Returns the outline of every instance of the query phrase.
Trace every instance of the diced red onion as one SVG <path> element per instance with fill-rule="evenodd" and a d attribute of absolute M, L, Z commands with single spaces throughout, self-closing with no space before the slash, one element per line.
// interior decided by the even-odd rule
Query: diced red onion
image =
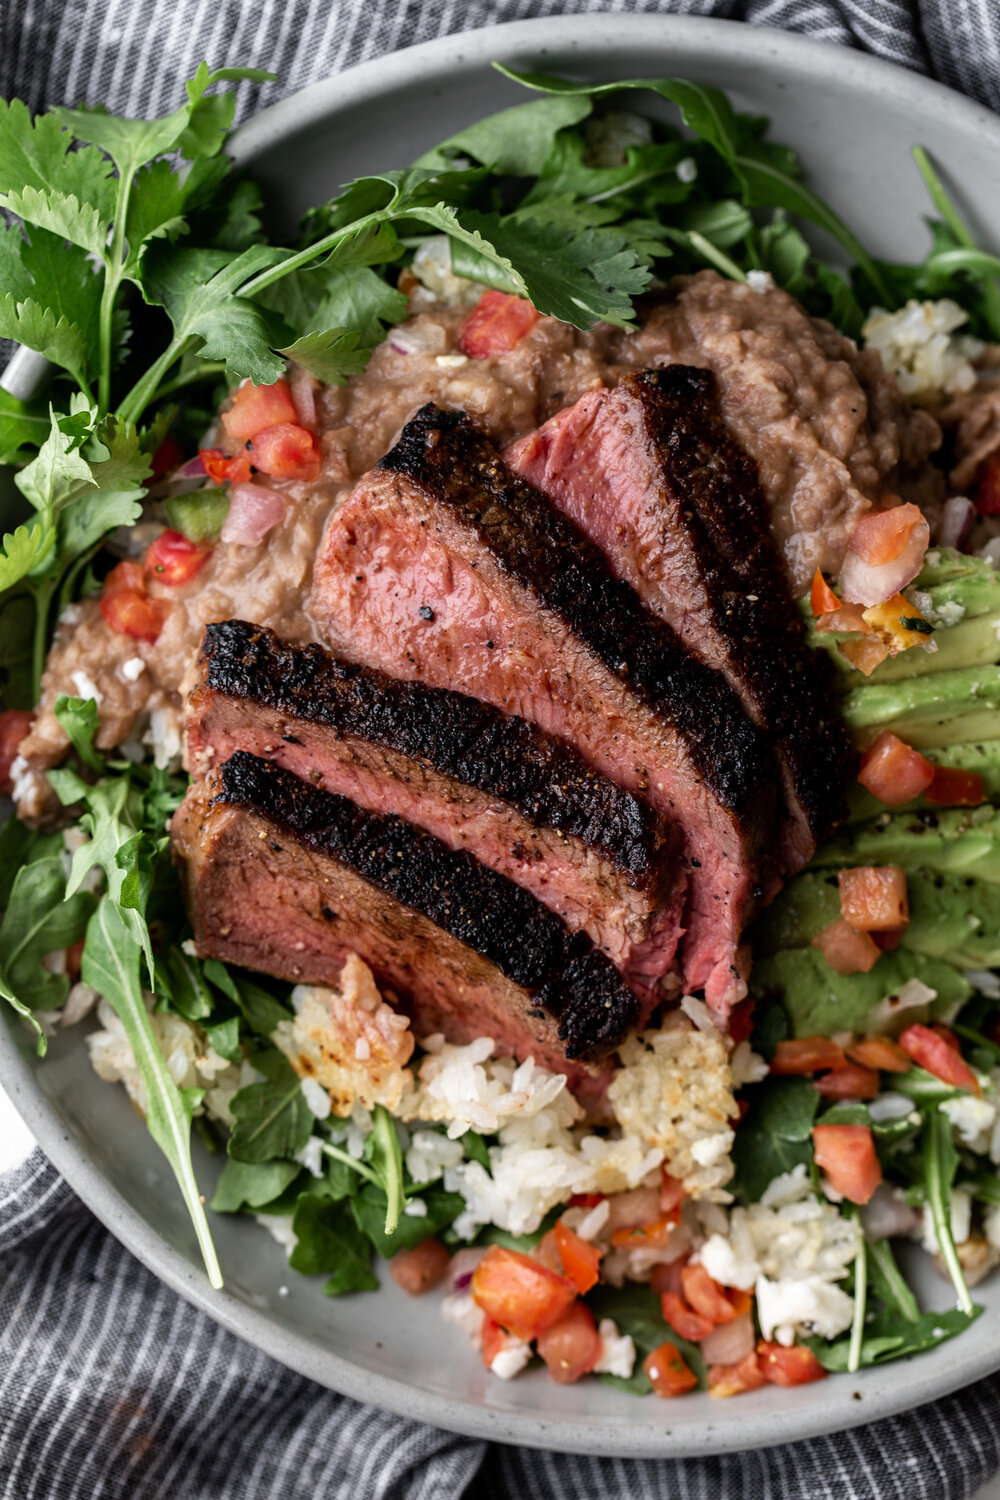
<path fill-rule="evenodd" d="M 908 1234 L 920 1221 L 920 1214 L 908 1204 L 897 1190 L 884 1181 L 878 1187 L 870 1200 L 859 1212 L 865 1234 L 869 1239 L 878 1240 Z"/>
<path fill-rule="evenodd" d="M 963 496 L 954 496 L 945 501 L 938 530 L 937 541 L 938 545 L 961 549 L 971 533 L 976 517 L 976 510 L 971 500 Z"/>
<path fill-rule="evenodd" d="M 270 531 L 284 519 L 285 497 L 278 492 L 255 484 L 241 483 L 233 486 L 229 511 L 221 529 L 221 542 L 255 546 L 262 542 Z"/>
<path fill-rule="evenodd" d="M 389 344 L 395 352 L 402 355 L 419 354 L 436 354 L 444 352 L 446 345 L 446 340 L 443 330 L 435 323 L 429 322 L 421 327 L 398 325 L 392 328 L 389 334 Z"/>
<path fill-rule="evenodd" d="M 755 1345 L 755 1336 L 752 1316 L 749 1311 L 736 1318 L 713 1329 L 701 1342 L 700 1349 L 706 1363 L 726 1365 L 737 1363 L 751 1353 Z"/>
<path fill-rule="evenodd" d="M 900 591 L 915 578 L 921 568 L 930 537 L 929 527 L 926 520 L 920 520 L 914 526 L 899 555 L 888 562 L 879 564 L 867 563 L 849 544 L 840 576 L 840 591 L 843 598 L 849 602 L 871 607 L 884 602 Z"/>
<path fill-rule="evenodd" d="M 449 1289 L 453 1292 L 461 1292 L 467 1290 L 475 1270 L 485 1252 L 484 1248 L 464 1248 L 453 1254 L 448 1271 L 448 1279 Z"/>
<path fill-rule="evenodd" d="M 316 429 L 316 392 L 320 383 L 305 370 L 296 367 L 290 377 L 290 391 L 299 424 L 309 431 L 315 433 Z"/>
<path fill-rule="evenodd" d="M 199 477 L 204 477 L 206 472 L 201 457 L 197 455 L 173 471 L 171 478 L 175 480 L 188 479 Z"/>

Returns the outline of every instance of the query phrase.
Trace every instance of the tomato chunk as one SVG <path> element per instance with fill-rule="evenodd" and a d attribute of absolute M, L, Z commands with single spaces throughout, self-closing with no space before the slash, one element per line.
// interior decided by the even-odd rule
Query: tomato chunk
<path fill-rule="evenodd" d="M 869 1201 L 882 1179 L 882 1170 L 876 1153 L 871 1130 L 867 1125 L 819 1124 L 812 1129 L 815 1160 L 833 1189 L 851 1202 L 863 1205 Z"/>
<path fill-rule="evenodd" d="M 993 516 L 1000 515 L 1000 454 L 995 453 L 986 458 L 978 469 L 972 497 L 976 508 L 980 515 Z"/>
<path fill-rule="evenodd" d="M 888 643 L 876 635 L 871 635 L 857 641 L 845 641 L 840 643 L 839 650 L 852 667 L 868 676 L 890 655 L 890 647 Z"/>
<path fill-rule="evenodd" d="M 951 1086 L 981 1095 L 981 1088 L 974 1074 L 960 1054 L 940 1035 L 925 1025 L 913 1024 L 905 1029 L 899 1037 L 899 1045 L 910 1058 L 928 1072 Z"/>
<path fill-rule="evenodd" d="M 146 586 L 146 575 L 142 564 L 133 559 L 123 559 L 108 573 L 103 585 L 103 593 L 107 595 L 122 590 L 126 591 L 143 592 Z"/>
<path fill-rule="evenodd" d="M 925 800 L 930 806 L 979 806 L 986 800 L 983 777 L 978 773 L 935 765 L 933 778 L 925 793 Z"/>
<path fill-rule="evenodd" d="M 766 1377 L 760 1366 L 756 1350 L 752 1351 L 736 1364 L 710 1366 L 708 1373 L 708 1389 L 711 1396 L 719 1398 L 726 1398 L 762 1387 L 766 1382 Z"/>
<path fill-rule="evenodd" d="M 591 1313 L 582 1302 L 576 1301 L 558 1321 L 542 1332 L 537 1341 L 537 1351 L 547 1366 L 550 1377 L 559 1384 L 572 1383 L 591 1371 L 600 1359 L 602 1344 Z"/>
<path fill-rule="evenodd" d="M 770 1070 L 777 1075 L 806 1075 L 818 1071 L 843 1067 L 845 1063 L 844 1053 L 840 1046 L 829 1038 L 818 1036 L 778 1042 Z"/>
<path fill-rule="evenodd" d="M 847 1058 L 863 1067 L 893 1073 L 904 1073 L 912 1068 L 912 1060 L 896 1042 L 889 1038 L 877 1036 L 873 1036 L 851 1043 L 846 1049 Z"/>
<path fill-rule="evenodd" d="M 472 1276 L 471 1291 L 475 1303 L 504 1328 L 519 1338 L 531 1341 L 560 1319 L 577 1296 L 572 1283 L 524 1253 L 499 1246 L 490 1246 Z"/>
<path fill-rule="evenodd" d="M 399 1286 L 410 1295 L 419 1296 L 439 1285 L 447 1273 L 451 1257 L 446 1247 L 438 1240 L 432 1237 L 413 1247 L 401 1251 L 391 1258 L 389 1265 L 390 1274 Z"/>
<path fill-rule="evenodd" d="M 916 527 L 925 525 L 925 517 L 914 503 L 905 503 L 882 511 L 868 513 L 857 522 L 851 535 L 849 548 L 871 567 L 883 566 L 901 556 Z"/>
<path fill-rule="evenodd" d="M 554 1229 L 556 1243 L 563 1271 L 569 1278 L 582 1296 L 598 1282 L 601 1256 L 601 1250 L 577 1234 L 562 1222 L 558 1221 Z"/>
<path fill-rule="evenodd" d="M 488 1315 L 484 1315 L 480 1333 L 482 1363 L 489 1369 L 497 1355 L 504 1349 L 510 1337 L 500 1325 Z"/>
<path fill-rule="evenodd" d="M 263 431 L 281 424 L 297 424 L 297 414 L 288 383 L 285 379 L 280 379 L 271 385 L 256 386 L 247 381 L 238 388 L 234 395 L 232 408 L 221 416 L 222 425 L 228 437 L 239 443 L 250 441 Z"/>
<path fill-rule="evenodd" d="M 199 546 L 177 531 L 167 529 L 158 536 L 146 551 L 145 566 L 147 573 L 158 582 L 171 587 L 176 587 L 187 583 L 201 570 L 211 553 L 211 548 Z"/>
<path fill-rule="evenodd" d="M 899 807 L 920 795 L 929 787 L 935 776 L 934 764 L 890 731 L 884 730 L 878 735 L 861 759 L 857 781 L 887 806 Z"/>
<path fill-rule="evenodd" d="M 684 1296 L 693 1310 L 716 1324 L 728 1323 L 747 1308 L 731 1299 L 724 1288 L 717 1283 L 700 1263 L 688 1262 L 681 1270 L 681 1284 Z"/>
<path fill-rule="evenodd" d="M 716 1326 L 713 1320 L 694 1310 L 681 1295 L 673 1291 L 666 1291 L 661 1294 L 661 1306 L 664 1319 L 678 1336 L 696 1344 L 706 1337 Z"/>
<path fill-rule="evenodd" d="M 812 945 L 820 950 L 828 966 L 838 973 L 845 974 L 870 971 L 881 955 L 880 950 L 869 933 L 858 931 L 841 918 L 831 924 L 812 939 Z"/>
<path fill-rule="evenodd" d="M 879 867 L 856 867 L 839 871 L 838 877 L 841 911 L 844 920 L 857 931 L 865 932 L 895 930 L 907 925 L 909 920 L 906 874 L 901 866 L 890 865 Z"/>
<path fill-rule="evenodd" d="M 109 594 L 104 594 L 100 601 L 100 610 L 109 627 L 117 633 L 123 633 L 152 644 L 157 640 L 164 624 L 167 608 L 165 601 L 151 599 L 145 594 L 130 590 L 116 590 Z"/>
<path fill-rule="evenodd" d="M 826 1378 L 827 1372 L 810 1349 L 799 1345 L 785 1347 L 776 1343 L 760 1340 L 756 1346 L 760 1368 L 766 1380 L 779 1386 L 791 1387 Z"/>
<path fill-rule="evenodd" d="M 9 796 L 12 790 L 11 775 L 11 768 L 17 756 L 20 744 L 30 730 L 33 720 L 33 712 L 26 710 L 6 710 L 0 714 L 0 792 Z"/>
<path fill-rule="evenodd" d="M 199 455 L 206 473 L 215 483 L 231 482 L 236 483 L 245 483 L 249 481 L 252 471 L 250 456 L 245 451 L 231 458 L 225 456 L 220 449 L 199 449 Z"/>
<path fill-rule="evenodd" d="M 321 456 L 313 435 L 293 421 L 270 427 L 258 433 L 252 441 L 252 461 L 259 470 L 273 478 L 311 480 L 318 476 L 321 464 Z"/>
<path fill-rule="evenodd" d="M 817 568 L 814 574 L 811 587 L 810 600 L 813 615 L 817 617 L 838 610 L 841 602 L 825 579 L 821 570 Z"/>
<path fill-rule="evenodd" d="M 825 1074 L 815 1081 L 815 1089 L 825 1097 L 835 1099 L 864 1099 L 873 1098 L 879 1093 L 879 1079 L 878 1072 L 871 1068 L 858 1065 L 849 1065 Z"/>
<path fill-rule="evenodd" d="M 643 1362 L 643 1368 L 657 1397 L 668 1398 L 684 1394 L 695 1388 L 698 1383 L 697 1378 L 687 1365 L 675 1345 L 669 1342 L 664 1342 L 649 1354 Z"/>
<path fill-rule="evenodd" d="M 816 633 L 837 633 L 856 632 L 866 636 L 872 634 L 872 626 L 865 620 L 862 606 L 852 603 L 839 604 L 834 610 L 826 612 L 816 618 Z"/>
<path fill-rule="evenodd" d="M 748 997 L 737 1004 L 730 1013 L 728 1025 L 728 1033 L 735 1044 L 750 1039 L 753 1029 L 756 1001 L 754 997 Z"/>
<path fill-rule="evenodd" d="M 525 299 L 495 290 L 487 290 L 464 320 L 459 331 L 459 344 L 466 355 L 475 358 L 487 358 L 510 352 L 533 327 L 539 316 L 535 308 Z"/>

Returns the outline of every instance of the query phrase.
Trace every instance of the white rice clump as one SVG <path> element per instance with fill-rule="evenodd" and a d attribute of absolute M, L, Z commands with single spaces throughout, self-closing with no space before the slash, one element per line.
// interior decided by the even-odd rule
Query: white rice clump
<path fill-rule="evenodd" d="M 205 1091 L 203 1106 L 205 1113 L 231 1128 L 234 1122 L 229 1105 L 235 1093 L 258 1076 L 253 1069 L 230 1064 L 211 1047 L 195 1024 L 169 1012 L 154 1012 L 152 996 L 147 994 L 145 1000 L 155 1038 L 172 1079 L 178 1088 L 199 1088 Z M 96 1014 L 102 1028 L 86 1037 L 92 1067 L 104 1081 L 122 1083 L 136 1107 L 144 1116 L 148 1108 L 148 1097 L 123 1023 L 106 1000 L 100 999 Z"/>
<path fill-rule="evenodd" d="M 860 1230 L 856 1220 L 843 1218 L 835 1207 L 815 1195 L 804 1164 L 770 1182 L 759 1203 L 733 1209 L 728 1215 L 714 1207 L 711 1213 L 729 1221 L 709 1235 L 695 1256 L 719 1283 L 755 1292 L 763 1337 L 789 1346 L 798 1334 L 818 1333 L 832 1339 L 852 1324 L 854 1300 L 835 1283 L 844 1277 L 857 1252 Z"/>
<path fill-rule="evenodd" d="M 735 1137 L 730 1122 L 738 1117 L 727 1045 L 717 1031 L 673 1027 L 632 1037 L 618 1050 L 623 1064 L 608 1088 L 608 1099 L 624 1132 L 640 1137 L 660 1150 L 670 1175 L 682 1182 L 689 1196 L 728 1202 L 730 1196 L 722 1191 L 734 1168 L 729 1154 Z"/>
<path fill-rule="evenodd" d="M 954 332 L 967 321 L 967 314 L 952 300 L 947 298 L 934 301 L 910 299 L 902 309 L 894 313 L 875 307 L 861 328 L 865 347 L 877 350 L 886 369 L 895 375 L 901 392 L 912 399 L 930 402 L 944 395 L 957 395 L 971 391 L 977 383 L 977 374 L 971 362 L 981 355 L 985 347 L 980 340 Z"/>

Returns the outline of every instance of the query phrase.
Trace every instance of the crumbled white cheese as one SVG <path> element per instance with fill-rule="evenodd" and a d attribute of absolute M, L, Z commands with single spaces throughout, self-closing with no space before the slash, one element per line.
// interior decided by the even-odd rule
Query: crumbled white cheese
<path fill-rule="evenodd" d="M 121 676 L 127 681 L 135 683 L 145 670 L 145 664 L 141 657 L 133 656 L 120 665 Z"/>
<path fill-rule="evenodd" d="M 978 1098 L 971 1094 L 964 1095 L 943 1101 L 939 1107 L 948 1118 L 961 1145 L 978 1154 L 988 1154 L 994 1130 L 997 1123 L 997 1104 L 988 1098 Z"/>
<path fill-rule="evenodd" d="M 834 1338 L 852 1325 L 854 1305 L 853 1299 L 838 1286 L 817 1275 L 799 1278 L 787 1278 L 776 1281 L 761 1276 L 756 1283 L 756 1308 L 763 1338 L 790 1346 L 800 1331 L 815 1333 L 827 1338 Z"/>
<path fill-rule="evenodd" d="M 461 354 L 444 354 L 435 356 L 435 362 L 438 367 L 446 369 L 463 367 L 468 361 L 468 356 Z"/>
<path fill-rule="evenodd" d="M 319 1178 L 324 1175 L 325 1165 L 325 1157 L 323 1151 L 323 1143 L 318 1136 L 312 1135 L 307 1141 L 302 1149 L 295 1155 L 295 1159 L 310 1172 L 313 1177 Z"/>
<path fill-rule="evenodd" d="M 760 1055 L 753 1051 L 748 1041 L 744 1040 L 737 1044 L 730 1057 L 730 1066 L 734 1089 L 762 1081 L 768 1074 L 770 1070 L 768 1062 Z"/>
<path fill-rule="evenodd" d="M 612 1319 L 601 1319 L 598 1325 L 598 1331 L 601 1341 L 601 1354 L 594 1368 L 594 1373 L 606 1373 L 625 1379 L 630 1377 L 634 1368 L 636 1353 L 634 1342 L 630 1336 L 621 1334 Z"/>
<path fill-rule="evenodd" d="M 452 1293 L 445 1297 L 440 1305 L 440 1312 L 443 1319 L 458 1326 L 467 1336 L 474 1348 L 478 1349 L 481 1345 L 481 1333 L 484 1315 L 468 1292 Z"/>
<path fill-rule="evenodd" d="M 253 1216 L 259 1225 L 266 1230 L 272 1237 L 286 1252 L 289 1257 L 298 1244 L 298 1238 L 292 1227 L 293 1220 L 291 1215 L 272 1215 L 258 1214 Z"/>
<path fill-rule="evenodd" d="M 422 1218 L 427 1216 L 428 1212 L 427 1202 L 420 1198 L 414 1198 L 405 1205 L 403 1212 L 405 1216 L 415 1218 Z"/>
<path fill-rule="evenodd" d="M 972 362 L 981 355 L 985 347 L 980 340 L 956 332 L 967 320 L 967 314 L 955 301 L 946 298 L 937 300 L 910 299 L 902 309 L 892 312 L 874 307 L 861 329 L 865 347 L 878 350 L 885 368 L 895 375 L 900 391 L 911 398 L 929 400 L 944 394 L 954 395 L 970 391 L 976 386 L 977 374 Z"/>
<path fill-rule="evenodd" d="M 495 1356 L 489 1368 L 493 1374 L 504 1380 L 511 1380 L 524 1369 L 531 1359 L 532 1353 L 531 1344 L 507 1334 L 504 1345 Z"/>
<path fill-rule="evenodd" d="M 93 700 L 99 707 L 101 700 L 101 696 L 96 685 L 86 671 L 78 668 L 69 675 L 79 697 L 85 700 Z"/>
<path fill-rule="evenodd" d="M 747 274 L 747 284 L 752 291 L 763 292 L 773 289 L 774 285 L 771 273 L 761 270 L 750 270 Z"/>

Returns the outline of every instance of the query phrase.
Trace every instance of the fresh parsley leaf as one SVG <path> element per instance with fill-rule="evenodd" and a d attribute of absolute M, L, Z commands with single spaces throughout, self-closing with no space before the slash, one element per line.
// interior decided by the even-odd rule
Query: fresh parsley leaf
<path fill-rule="evenodd" d="M 253 1055 L 253 1067 L 265 1075 L 265 1081 L 251 1084 L 237 1092 L 230 1105 L 235 1122 L 228 1144 L 229 1154 L 239 1160 L 257 1163 L 277 1158 L 292 1158 L 303 1149 L 311 1134 L 315 1120 L 302 1092 L 300 1080 L 283 1054 L 273 1048 Z"/>
<path fill-rule="evenodd" d="M 300 1174 L 302 1170 L 298 1163 L 284 1160 L 275 1160 L 258 1163 L 249 1163 L 228 1157 L 218 1180 L 210 1206 L 217 1213 L 236 1213 L 246 1209 L 258 1209 L 271 1203 L 283 1193 Z"/>
<path fill-rule="evenodd" d="M 351 1291 L 378 1290 L 378 1281 L 371 1268 L 371 1249 L 365 1237 L 356 1224 L 349 1207 L 331 1202 L 328 1198 L 306 1193 L 299 1197 L 293 1219 L 293 1230 L 297 1237 L 297 1243 L 289 1258 L 290 1266 L 304 1274 L 333 1273 L 323 1289 L 327 1295 L 340 1295 Z"/>

